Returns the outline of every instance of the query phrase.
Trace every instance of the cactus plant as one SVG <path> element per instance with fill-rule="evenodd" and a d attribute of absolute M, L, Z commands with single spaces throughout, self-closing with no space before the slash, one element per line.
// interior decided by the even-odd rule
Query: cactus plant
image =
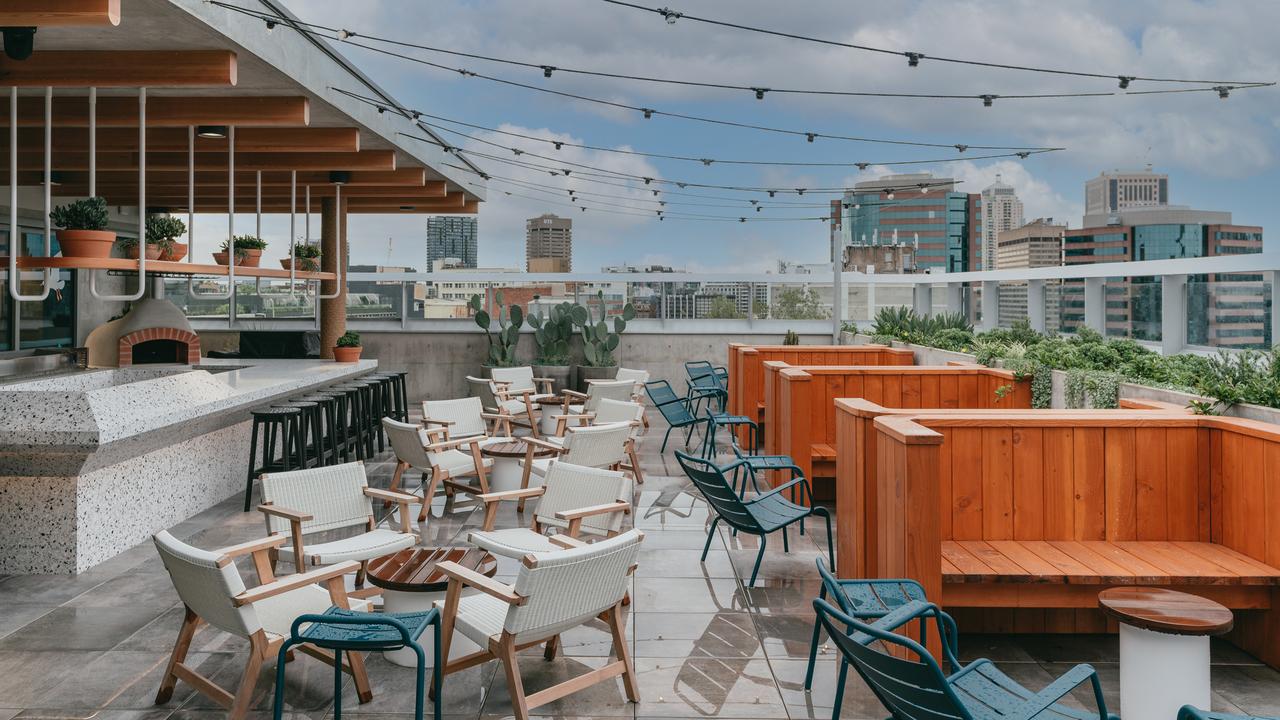
<path fill-rule="evenodd" d="M 785 334 L 783 341 L 783 345 L 791 346 L 800 345 L 798 334 L 795 331 L 788 329 Z"/>
<path fill-rule="evenodd" d="M 621 315 L 613 317 L 613 329 L 611 333 L 606 321 L 607 311 L 603 291 L 598 291 L 597 296 L 600 312 L 599 319 L 594 319 L 588 306 L 574 305 L 572 309 L 572 320 L 579 329 L 584 343 L 584 358 L 588 367 L 612 367 L 617 364 L 613 354 L 620 342 L 620 334 L 625 330 L 627 322 L 635 318 L 636 314 L 633 306 L 629 303 L 624 305 Z"/>
<path fill-rule="evenodd" d="M 570 354 L 570 344 L 574 334 L 574 325 L 572 317 L 573 303 L 565 302 L 552 307 L 547 314 L 530 314 L 528 322 L 534 329 L 534 337 L 537 353 L 535 364 L 545 366 L 564 366 L 569 364 Z"/>
<path fill-rule="evenodd" d="M 488 362 L 489 367 L 513 367 L 519 365 L 516 356 L 516 348 L 519 338 L 519 333 L 524 321 L 524 312 L 520 306 L 514 305 L 504 311 L 503 293 L 497 292 L 494 297 L 499 328 L 496 332 L 490 332 L 492 319 L 489 312 L 484 309 L 481 297 L 477 294 L 471 297 L 470 306 L 474 312 L 474 319 L 477 325 L 485 331 L 489 349 Z"/>

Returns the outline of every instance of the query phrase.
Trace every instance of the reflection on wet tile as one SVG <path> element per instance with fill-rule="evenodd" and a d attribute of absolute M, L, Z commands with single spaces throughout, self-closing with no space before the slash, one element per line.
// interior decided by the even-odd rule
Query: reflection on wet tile
<path fill-rule="evenodd" d="M 658 659 L 641 658 L 636 660 L 642 700 L 636 708 L 637 716 L 668 717 L 787 718 L 787 712 L 767 661 L 756 659 L 716 659 L 712 658 Z"/>
<path fill-rule="evenodd" d="M 635 615 L 635 653 L 637 657 L 668 658 L 701 657 L 742 659 L 763 657 L 763 650 L 750 614 L 737 612 L 699 613 L 637 613 Z"/>

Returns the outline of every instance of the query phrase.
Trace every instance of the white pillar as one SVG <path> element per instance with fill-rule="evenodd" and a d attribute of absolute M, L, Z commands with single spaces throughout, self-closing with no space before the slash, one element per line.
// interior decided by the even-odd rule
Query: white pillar
<path fill-rule="evenodd" d="M 1045 284 L 1044 280 L 1033 279 L 1027 281 L 1026 295 L 1027 299 L 1027 317 L 1032 329 L 1042 333 L 1046 332 Z"/>
<path fill-rule="evenodd" d="M 945 285 L 946 299 L 946 303 L 948 312 L 964 312 L 964 300 L 963 293 L 964 287 L 963 283 L 949 283 Z"/>
<path fill-rule="evenodd" d="M 1099 277 L 1092 277 L 1084 279 L 1084 294 L 1085 316 L 1084 326 L 1088 327 L 1105 336 L 1106 332 L 1105 319 L 1105 278 Z"/>
<path fill-rule="evenodd" d="M 981 330 L 991 330 L 998 327 L 998 313 L 999 283 L 995 281 L 982 281 L 981 286 L 981 301 L 982 315 L 980 325 Z"/>
<path fill-rule="evenodd" d="M 933 287 L 929 284 L 920 283 L 913 286 L 913 306 L 914 312 L 921 317 L 933 315 L 932 304 L 932 293 Z"/>
<path fill-rule="evenodd" d="M 1280 343 L 1280 307 L 1277 307 L 1277 300 L 1280 299 L 1280 271 L 1273 271 L 1266 272 L 1265 281 L 1269 285 L 1272 308 L 1270 322 L 1270 345 L 1273 346 Z"/>
<path fill-rule="evenodd" d="M 1180 352 L 1186 347 L 1187 327 L 1187 275 L 1166 275 L 1161 277 L 1161 350 L 1164 355 L 1171 355 Z"/>

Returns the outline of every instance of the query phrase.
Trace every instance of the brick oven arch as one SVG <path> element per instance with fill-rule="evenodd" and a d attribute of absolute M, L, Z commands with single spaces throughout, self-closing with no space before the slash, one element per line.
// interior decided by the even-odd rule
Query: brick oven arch
<path fill-rule="evenodd" d="M 201 358 L 199 336 L 193 332 L 171 328 L 149 328 L 129 333 L 120 337 L 118 341 L 119 367 L 128 367 L 133 365 L 132 351 L 133 345 L 154 340 L 170 340 L 185 344 L 187 351 L 186 363 L 191 364 L 197 364 Z"/>

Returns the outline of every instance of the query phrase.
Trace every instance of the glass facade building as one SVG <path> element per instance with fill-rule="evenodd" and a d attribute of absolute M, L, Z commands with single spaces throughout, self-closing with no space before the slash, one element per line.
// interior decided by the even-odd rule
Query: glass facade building
<path fill-rule="evenodd" d="M 916 264 L 920 269 L 941 268 L 953 273 L 980 269 L 981 201 L 979 196 L 960 192 L 932 190 L 923 194 L 913 190 L 899 191 L 891 201 L 884 192 L 848 192 L 844 196 L 840 229 L 843 246 L 881 246 L 908 245 L 917 248 Z"/>
<path fill-rule="evenodd" d="M 447 258 L 459 261 L 455 267 L 470 268 L 478 268 L 478 225 L 476 217 L 451 216 L 432 216 L 427 220 L 426 265 L 427 272 L 437 269 L 436 263 Z"/>

